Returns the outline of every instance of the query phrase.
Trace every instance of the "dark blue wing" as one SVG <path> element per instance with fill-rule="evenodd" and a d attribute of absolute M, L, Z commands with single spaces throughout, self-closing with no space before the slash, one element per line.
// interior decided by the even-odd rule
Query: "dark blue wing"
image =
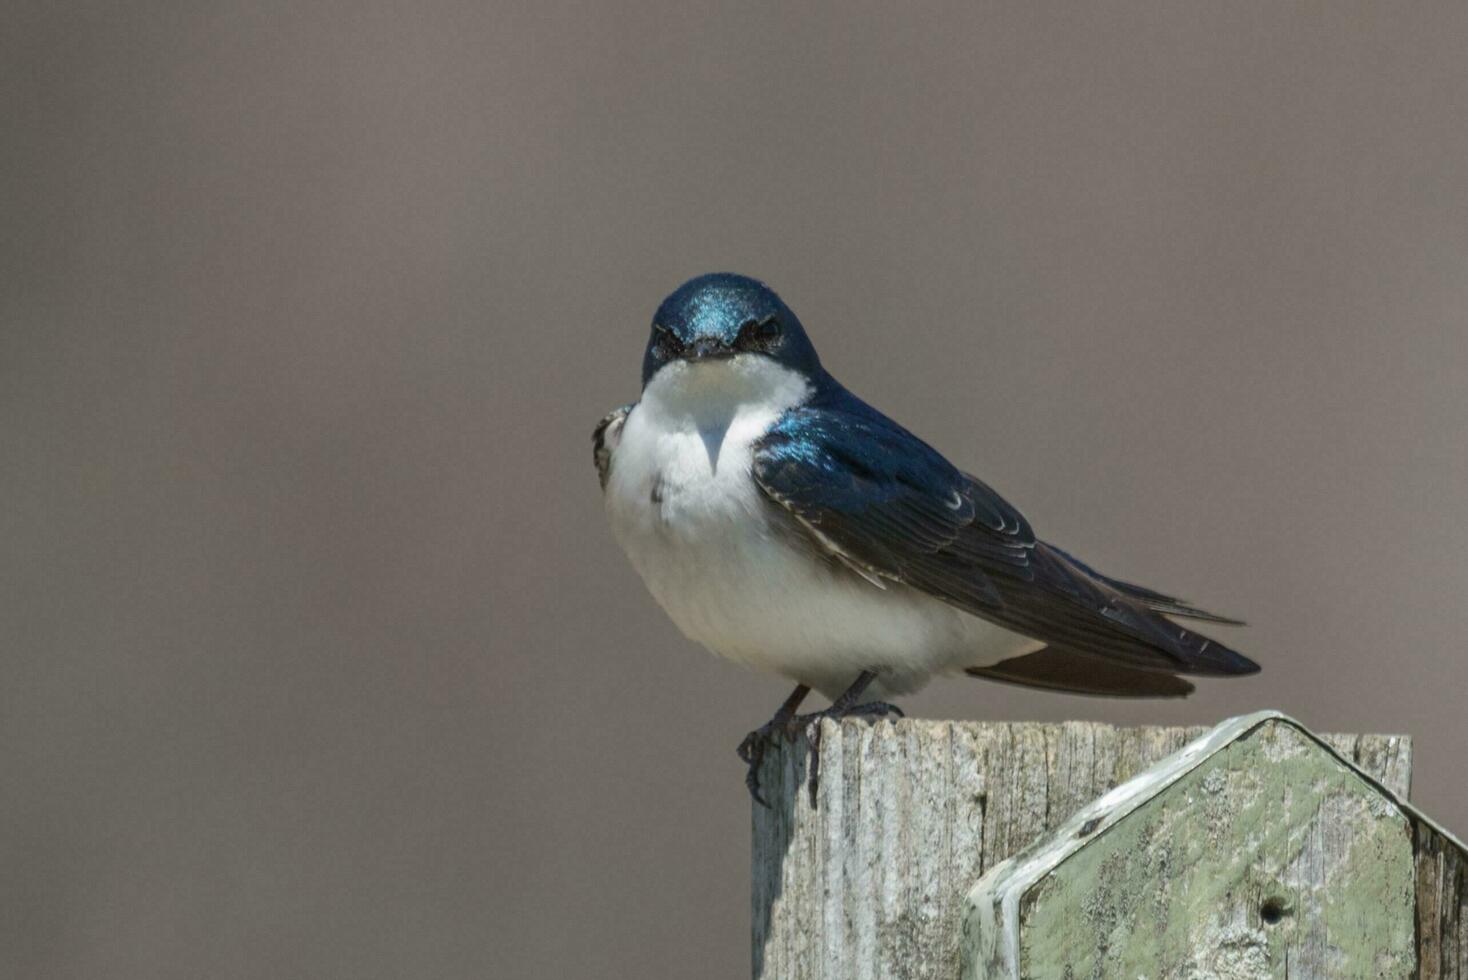
<path fill-rule="evenodd" d="M 844 560 L 873 575 L 909 584 L 965 608 L 994 608 L 1001 604 L 1000 594 L 984 568 L 1001 567 L 1009 575 L 1027 579 L 1034 535 L 1025 519 L 992 490 L 953 467 L 942 456 L 895 423 L 874 412 L 853 412 L 811 407 L 788 411 L 756 449 L 753 466 L 754 478 L 770 497 L 786 507 L 824 544 Z"/>
<path fill-rule="evenodd" d="M 1139 669 L 1209 674 L 1250 673 L 1258 666 L 1226 646 L 1167 620 L 1165 614 L 1205 617 L 1209 615 L 1166 596 L 1105 577 L 1038 539 L 1024 517 L 988 486 L 955 468 L 931 447 L 842 389 L 806 406 L 788 411 L 755 448 L 752 476 L 770 498 L 790 511 L 825 549 L 875 582 L 894 581 L 916 588 L 978 616 L 1061 649 L 1107 658 Z"/>

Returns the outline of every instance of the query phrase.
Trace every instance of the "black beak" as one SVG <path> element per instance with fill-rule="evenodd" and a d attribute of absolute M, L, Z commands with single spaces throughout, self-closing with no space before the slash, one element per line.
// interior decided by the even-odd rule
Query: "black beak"
<path fill-rule="evenodd" d="M 683 357 L 692 361 L 733 357 L 736 351 L 716 338 L 706 337 L 699 339 L 684 349 Z"/>

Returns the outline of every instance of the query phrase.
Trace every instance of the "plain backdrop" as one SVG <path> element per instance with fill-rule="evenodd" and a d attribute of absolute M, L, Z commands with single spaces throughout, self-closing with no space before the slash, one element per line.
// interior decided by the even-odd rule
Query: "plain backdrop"
<path fill-rule="evenodd" d="M 587 437 L 602 413 L 635 397 L 650 312 L 687 276 L 728 269 L 766 278 L 800 314 L 833 374 L 1020 504 L 1043 535 L 1103 568 L 1250 620 L 1231 640 L 1266 666 L 1256 679 L 1205 684 L 1189 702 L 1116 704 L 949 679 L 905 703 L 918 716 L 1185 724 L 1276 706 L 1320 729 L 1407 732 L 1416 738 L 1415 799 L 1448 826 L 1468 830 L 1468 654 L 1468 6 L 1365 4 L 774 4 L 493 2 L 337 3 L 10 3 L 0 15 L 3 205 L 0 270 L 0 975 L 31 978 L 739 977 L 748 975 L 748 804 L 733 746 L 787 693 L 785 681 L 741 672 L 682 639 L 633 576 L 605 526 Z"/>

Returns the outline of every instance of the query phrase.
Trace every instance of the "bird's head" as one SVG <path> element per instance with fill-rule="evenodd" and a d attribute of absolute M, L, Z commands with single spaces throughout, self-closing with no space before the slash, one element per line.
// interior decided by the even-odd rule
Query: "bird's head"
<path fill-rule="evenodd" d="M 799 320 L 774 291 L 755 279 L 731 273 L 710 273 L 689 280 L 667 297 L 655 313 L 643 364 L 644 388 L 661 369 L 673 364 L 689 364 L 739 358 L 767 358 L 810 379 L 820 373 L 820 361 Z"/>

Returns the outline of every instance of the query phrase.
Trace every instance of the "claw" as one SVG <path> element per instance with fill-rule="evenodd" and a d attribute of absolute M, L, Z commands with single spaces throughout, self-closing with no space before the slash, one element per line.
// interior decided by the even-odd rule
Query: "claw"
<path fill-rule="evenodd" d="M 905 714 L 897 705 L 879 701 L 873 701 L 846 707 L 834 705 L 822 711 L 796 716 L 790 720 L 790 726 L 799 731 L 814 722 L 827 719 L 837 722 L 846 717 L 873 718 L 879 719 L 891 716 L 904 718 Z"/>
<path fill-rule="evenodd" d="M 790 722 L 777 718 L 746 735 L 736 750 L 739 757 L 747 766 L 745 781 L 747 789 L 754 800 L 767 809 L 771 808 L 760 792 L 759 772 L 767 752 L 777 737 L 790 733 Z"/>
<path fill-rule="evenodd" d="M 766 809 L 772 809 L 771 805 L 765 800 L 760 791 L 757 766 L 751 765 L 746 774 L 745 780 L 747 789 L 752 799 Z"/>
<path fill-rule="evenodd" d="M 885 718 L 892 716 L 899 718 L 905 718 L 905 713 L 897 706 L 886 702 L 874 701 L 858 705 L 846 712 L 845 717 L 862 717 Z"/>
<path fill-rule="evenodd" d="M 759 770 L 768 748 L 780 734 L 789 734 L 791 730 L 789 723 L 799 705 L 810 689 L 806 684 L 798 684 L 768 723 L 748 734 L 737 749 L 740 759 L 746 763 L 747 769 L 745 782 L 752 798 L 767 809 L 771 806 L 759 792 Z"/>
<path fill-rule="evenodd" d="M 848 689 L 825 710 L 804 715 L 795 715 L 795 710 L 810 689 L 806 684 L 798 685 L 769 722 L 746 735 L 737 749 L 738 756 L 747 766 L 745 782 L 752 799 L 767 809 L 772 808 L 760 792 L 759 771 L 769 747 L 781 736 L 790 736 L 817 722 L 814 732 L 810 735 L 811 759 L 809 781 L 811 809 L 817 806 L 817 797 L 821 727 L 818 723 L 825 719 L 839 722 L 844 717 L 879 719 L 891 716 L 906 717 L 895 705 L 878 701 L 856 703 L 876 676 L 875 671 L 865 670 Z"/>

